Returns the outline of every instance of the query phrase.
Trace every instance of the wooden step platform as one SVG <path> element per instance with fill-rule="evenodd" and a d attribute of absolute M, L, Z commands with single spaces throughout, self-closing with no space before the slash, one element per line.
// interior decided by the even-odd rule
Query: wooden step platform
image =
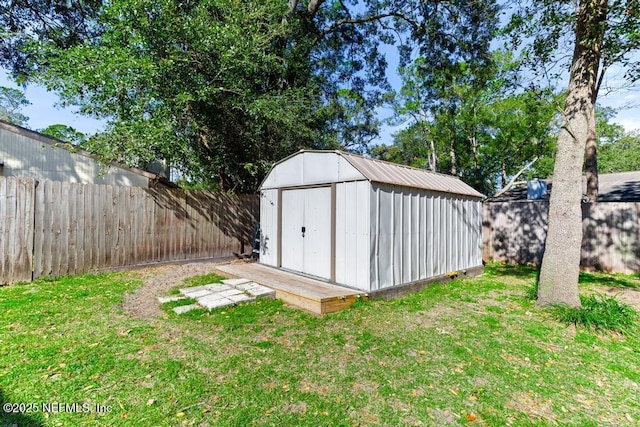
<path fill-rule="evenodd" d="M 320 315 L 345 309 L 354 303 L 359 296 L 366 298 L 366 293 L 317 280 L 256 263 L 233 263 L 216 266 L 216 270 L 219 274 L 229 278 L 244 278 L 275 290 L 277 298 L 292 306 Z"/>

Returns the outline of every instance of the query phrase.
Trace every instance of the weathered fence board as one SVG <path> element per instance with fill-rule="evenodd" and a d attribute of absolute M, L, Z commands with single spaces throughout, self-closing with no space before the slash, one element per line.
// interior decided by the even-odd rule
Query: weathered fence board
<path fill-rule="evenodd" d="M 581 259 L 581 267 L 586 270 L 594 270 L 629 273 L 640 272 L 640 203 L 628 202 L 602 202 L 595 204 L 583 204 L 583 237 Z M 485 203 L 483 207 L 483 259 L 515 263 L 529 263 L 537 265 L 541 264 L 547 230 L 548 218 L 548 202 L 523 202 L 499 202 Z"/>
<path fill-rule="evenodd" d="M 35 181 L 31 179 L 20 179 L 12 177 L 0 178 L 0 283 L 11 283 L 31 280 L 33 255 L 34 235 L 34 210 Z"/>
<path fill-rule="evenodd" d="M 0 177 L 0 285 L 48 275 L 63 275 L 165 261 L 176 261 L 234 255 L 247 249 L 258 219 L 259 199 L 254 195 L 231 196 L 203 191 L 192 191 L 99 185 L 87 185 L 47 181 L 37 183 L 32 179 Z"/>

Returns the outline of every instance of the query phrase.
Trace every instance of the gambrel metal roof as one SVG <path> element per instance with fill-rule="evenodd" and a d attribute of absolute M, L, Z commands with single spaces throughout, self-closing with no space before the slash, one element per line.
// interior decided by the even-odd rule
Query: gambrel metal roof
<path fill-rule="evenodd" d="M 321 184 L 324 171 L 326 176 L 324 182 L 336 182 L 354 180 L 366 180 L 373 182 L 467 196 L 481 199 L 483 195 L 456 177 L 366 157 L 341 151 L 317 150 L 302 150 L 274 164 L 261 186 L 262 189 L 292 186 Z M 287 168 L 277 176 L 277 167 L 287 162 L 295 161 L 299 157 L 303 158 L 295 167 Z M 338 163 L 319 160 L 328 156 L 334 156 Z M 354 170 L 349 170 L 341 159 L 345 161 Z M 304 162 L 305 157 L 314 160 Z M 312 171 L 307 169 L 318 169 Z"/>

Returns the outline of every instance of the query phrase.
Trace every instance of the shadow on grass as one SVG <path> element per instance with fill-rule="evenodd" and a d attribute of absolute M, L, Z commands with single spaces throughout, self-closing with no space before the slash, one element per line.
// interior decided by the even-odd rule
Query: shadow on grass
<path fill-rule="evenodd" d="M 640 279 L 637 274 L 630 275 L 618 274 L 595 273 L 589 272 L 581 272 L 579 278 L 579 284 L 594 284 L 606 286 L 628 288 L 640 291 Z"/>
<path fill-rule="evenodd" d="M 496 275 L 500 275 L 517 277 L 521 278 L 526 277 L 536 277 L 538 273 L 538 269 L 534 266 L 526 264 L 504 264 L 494 262 L 488 263 L 485 267 L 485 272 Z"/>
<path fill-rule="evenodd" d="M 44 425 L 41 421 L 31 416 L 27 413 L 23 413 L 31 409 L 31 412 L 36 412 L 36 408 L 29 408 L 26 404 L 21 407 L 17 406 L 22 402 L 11 402 L 6 399 L 1 389 L 0 392 L 0 425 L 5 426 L 34 426 L 38 427 Z M 7 412 L 7 409 L 16 411 L 13 412 Z M 10 408 L 4 407 L 6 405 L 12 406 Z"/>

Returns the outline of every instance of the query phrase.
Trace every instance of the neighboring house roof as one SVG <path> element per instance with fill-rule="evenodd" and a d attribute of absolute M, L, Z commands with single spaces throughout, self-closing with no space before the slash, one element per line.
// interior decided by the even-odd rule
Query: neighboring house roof
<path fill-rule="evenodd" d="M 640 201 L 640 171 L 625 172 L 604 174 L 599 174 L 599 182 L 598 201 L 603 202 L 626 201 Z M 500 196 L 490 198 L 486 201 L 493 202 L 516 201 L 527 200 L 527 183 L 515 186 Z M 553 184 L 551 180 L 543 180 L 547 182 L 547 194 L 539 200 L 548 200 Z M 583 177 L 583 194 L 586 194 L 586 178 Z"/>
<path fill-rule="evenodd" d="M 65 150 L 73 154 L 90 158 L 96 162 L 100 163 L 96 156 L 85 150 L 74 146 L 68 143 L 8 122 L 0 120 L 0 130 L 5 130 L 29 139 L 43 143 L 58 149 Z M 125 170 L 131 173 L 139 175 L 147 179 L 152 183 L 168 187 L 178 187 L 164 177 L 138 168 L 128 167 L 114 162 L 107 166 Z"/>
<path fill-rule="evenodd" d="M 316 169 L 329 166 L 335 169 L 332 179 L 337 181 L 346 180 L 366 180 L 373 182 L 467 196 L 479 198 L 483 195 L 456 177 L 433 172 L 426 170 L 369 158 L 354 154 L 333 150 L 302 150 L 275 163 L 262 185 L 261 189 L 282 187 L 289 185 L 306 185 L 314 182 L 321 183 L 323 178 L 320 173 L 309 170 L 305 176 L 305 168 Z M 319 155 L 326 160 L 331 156 L 343 161 L 343 166 L 326 163 L 322 163 L 317 159 L 307 164 L 303 162 L 293 168 L 287 168 L 278 175 L 276 167 L 286 162 L 295 162 L 294 159 L 306 156 L 316 156 Z M 314 178 L 308 178 L 312 173 Z M 327 172 L 327 178 L 331 175 Z"/>

